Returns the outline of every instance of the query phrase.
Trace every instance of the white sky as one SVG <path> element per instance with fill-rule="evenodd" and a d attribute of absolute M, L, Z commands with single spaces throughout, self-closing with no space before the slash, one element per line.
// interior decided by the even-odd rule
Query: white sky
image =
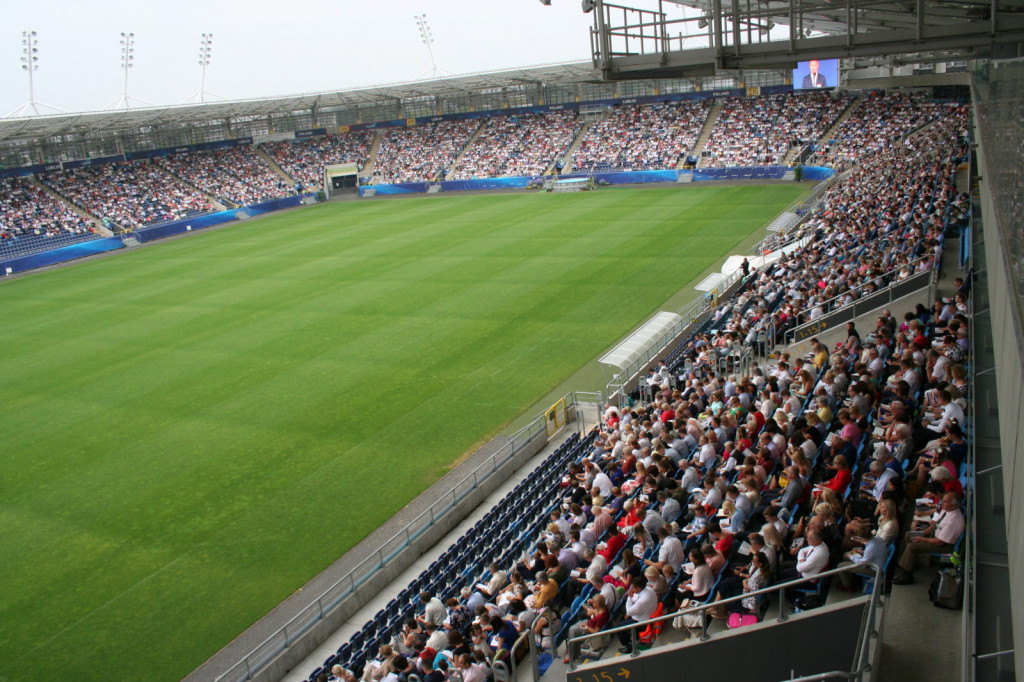
<path fill-rule="evenodd" d="M 21 68 L 22 30 L 37 31 L 39 67 L 34 73 L 36 101 L 71 111 L 100 111 L 120 98 L 124 84 L 119 41 L 121 32 L 135 32 L 135 63 L 129 74 L 128 95 L 159 105 L 179 104 L 199 90 L 201 69 L 198 63 L 201 33 L 213 33 L 212 55 L 206 78 L 206 90 L 230 99 L 273 96 L 406 81 L 429 76 L 431 64 L 413 15 L 425 13 L 434 37 L 433 49 L 438 67 L 457 74 L 589 59 L 589 30 L 593 16 L 582 14 L 579 0 L 553 0 L 549 8 L 534 0 L 307 0 L 299 2 L 204 0 L 39 0 L 32 2 L 4 1 L 0 31 L 0 116 L 6 116 L 29 100 L 28 77 Z"/>

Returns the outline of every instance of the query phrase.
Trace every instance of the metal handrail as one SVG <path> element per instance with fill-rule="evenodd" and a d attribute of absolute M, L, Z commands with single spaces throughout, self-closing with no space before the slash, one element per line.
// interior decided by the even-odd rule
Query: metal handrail
<path fill-rule="evenodd" d="M 823 571 L 810 578 L 802 578 L 786 582 L 712 602 L 682 609 L 673 613 L 626 625 L 605 629 L 597 633 L 589 633 L 567 640 L 567 647 L 571 651 L 570 643 L 582 645 L 586 640 L 606 637 L 621 632 L 630 632 L 632 657 L 638 656 L 640 652 L 637 646 L 637 631 L 656 623 L 667 621 L 683 615 L 699 613 L 748 598 L 752 596 L 779 594 L 779 615 L 776 622 L 785 622 L 789 615 L 786 609 L 787 600 L 784 595 L 785 590 L 836 575 L 850 573 L 863 574 L 863 569 L 870 566 L 874 571 L 874 586 L 868 602 L 869 610 L 867 622 L 873 625 L 882 590 L 882 567 L 872 563 L 860 563 Z M 858 659 L 863 670 L 867 652 L 868 637 L 862 637 Z M 700 640 L 705 642 L 712 637 L 704 624 Z M 577 668 L 575 659 L 570 658 L 570 670 Z M 872 631 L 872 635 L 878 634 Z"/>
<path fill-rule="evenodd" d="M 642 367 L 659 355 L 663 354 L 669 343 L 688 329 L 698 326 L 706 320 L 718 299 L 708 295 L 698 297 L 675 313 L 683 319 L 661 336 L 645 353 L 615 375 L 606 388 L 610 399 L 618 395 L 620 400 L 625 399 L 621 389 L 639 375 Z M 743 277 L 742 269 L 737 268 L 718 284 L 716 288 L 720 292 L 726 292 Z"/>
<path fill-rule="evenodd" d="M 792 343 L 799 331 L 820 323 L 843 309 L 844 305 L 833 308 L 832 305 L 852 292 L 858 293 L 869 286 L 883 281 L 905 267 L 913 267 L 930 257 L 924 256 L 898 268 L 894 268 L 881 275 L 829 299 L 819 305 L 829 311 L 813 321 L 809 321 L 791 329 L 786 332 L 787 343 Z M 938 268 L 938 263 L 932 268 L 925 272 L 914 273 L 902 281 L 909 281 L 919 277 L 923 279 L 928 279 L 930 285 Z M 878 293 L 891 288 L 891 284 L 877 289 L 867 295 Z M 859 296 L 851 305 L 855 306 L 863 298 Z"/>
<path fill-rule="evenodd" d="M 507 443 L 454 485 L 425 510 L 385 542 L 372 554 L 331 585 L 283 626 L 266 638 L 216 679 L 249 680 L 282 652 L 288 649 L 295 641 L 334 610 L 361 585 L 371 578 L 397 557 L 400 553 L 462 500 L 497 471 L 501 463 L 521 450 L 538 436 L 546 433 L 546 417 L 542 412 L 534 420 L 511 435 Z M 575 394 L 567 393 L 564 397 L 567 409 L 575 405 Z"/>
<path fill-rule="evenodd" d="M 972 390 L 968 399 L 967 410 L 969 422 L 974 429 L 974 433 L 967 441 L 967 456 L 968 468 L 972 476 L 971 485 L 964 500 L 969 521 L 965 535 L 962 566 L 963 575 L 964 599 L 972 607 L 963 609 L 961 625 L 962 629 L 961 650 L 962 679 L 966 681 L 976 680 L 976 668 L 968 654 L 975 646 L 975 633 L 972 616 L 977 613 L 975 574 L 976 565 L 974 548 L 977 531 L 977 521 L 975 493 L 978 477 L 976 454 L 977 427 L 975 401 L 976 390 Z M 968 338 L 972 344 L 976 343 L 974 320 L 973 296 L 967 302 L 971 314 L 967 316 L 968 326 Z M 964 364 L 968 371 L 969 386 L 976 388 L 975 362 Z M 968 278 L 973 269 L 974 250 L 973 243 L 968 251 Z M 970 212 L 970 227 L 968 234 L 975 234 L 975 210 Z M 973 177 L 976 171 L 974 167 L 975 159 L 973 153 L 970 157 L 969 177 Z"/>

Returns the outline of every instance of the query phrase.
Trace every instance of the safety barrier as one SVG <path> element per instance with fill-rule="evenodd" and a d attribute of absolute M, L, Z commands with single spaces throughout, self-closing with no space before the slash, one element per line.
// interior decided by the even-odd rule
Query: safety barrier
<path fill-rule="evenodd" d="M 108 237 L 81 242 L 56 249 L 8 259 L 0 261 L 0 270 L 6 275 L 13 274 L 60 263 L 123 248 L 120 238 L 116 237 Z"/>
<path fill-rule="evenodd" d="M 637 635 L 647 628 L 659 624 L 661 629 L 675 618 L 690 615 L 702 616 L 699 638 L 703 643 L 719 635 L 708 632 L 709 610 L 725 607 L 751 597 L 761 601 L 775 594 L 778 602 L 778 612 L 777 623 L 784 623 L 794 613 L 788 609 L 789 600 L 785 592 L 797 589 L 816 589 L 821 581 L 840 575 L 864 576 L 868 570 L 872 576 L 874 588 L 864 598 L 867 603 L 867 612 L 863 621 L 864 627 L 851 674 L 859 674 L 870 668 L 869 647 L 873 638 L 877 639 L 879 634 L 875 627 L 883 591 L 880 587 L 884 577 L 881 566 L 869 563 L 860 563 L 823 571 L 811 578 L 802 578 L 774 585 L 761 589 L 679 610 L 659 617 L 603 630 L 597 633 L 589 633 L 566 640 L 568 651 L 579 651 L 583 644 L 591 640 L 603 640 L 611 636 L 626 633 L 631 644 L 631 659 L 641 654 Z M 570 657 L 570 673 L 578 667 L 575 658 Z"/>
<path fill-rule="evenodd" d="M 152 241 L 233 221 L 243 213 L 247 218 L 301 205 L 303 200 L 316 195 L 308 194 L 274 199 L 254 204 L 238 209 L 203 214 L 136 229 L 131 233 L 140 243 Z M 64 247 L 0 261 L 0 272 L 9 275 L 124 248 L 125 244 L 120 237 L 107 237 L 78 243 Z"/>
<path fill-rule="evenodd" d="M 313 627 L 325 619 L 359 588 L 390 564 L 396 561 L 412 543 L 430 529 L 437 525 L 465 499 L 498 472 L 503 464 L 540 437 L 548 439 L 548 416 L 546 411 L 511 436 L 507 443 L 476 468 L 452 486 L 449 491 L 439 494 L 433 504 L 392 537 L 381 544 L 378 549 L 329 587 L 283 626 L 272 634 L 216 679 L 231 682 L 251 680 Z M 576 405 L 574 394 L 568 393 L 559 402 L 567 409 Z"/>
<path fill-rule="evenodd" d="M 829 311 L 817 319 L 798 326 L 786 332 L 786 343 L 790 344 L 805 340 L 844 323 L 855 319 L 866 312 L 891 303 L 933 282 L 937 269 L 937 264 L 935 268 L 914 274 L 903 280 L 889 283 L 895 276 L 897 271 L 890 271 L 831 299 L 821 304 L 824 310 Z M 850 303 L 842 306 L 839 302 L 852 293 L 858 297 Z M 921 258 L 909 264 L 912 270 L 927 258 Z"/>

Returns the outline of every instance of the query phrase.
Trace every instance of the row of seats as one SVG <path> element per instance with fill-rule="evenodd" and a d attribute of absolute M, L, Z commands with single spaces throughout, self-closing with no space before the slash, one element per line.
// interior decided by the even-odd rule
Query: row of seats
<path fill-rule="evenodd" d="M 360 674 L 365 664 L 375 656 L 380 645 L 391 641 L 400 630 L 402 625 L 420 606 L 417 601 L 421 592 L 426 591 L 445 601 L 457 594 L 462 584 L 469 584 L 486 575 L 486 568 L 493 561 L 507 566 L 534 537 L 537 524 L 546 521 L 552 505 L 558 503 L 561 477 L 567 463 L 578 460 L 593 440 L 594 433 L 582 439 L 574 433 L 497 505 L 490 511 L 382 609 L 317 669 L 308 677 L 312 682 L 324 670 L 340 663 Z"/>
<path fill-rule="evenodd" d="M 738 506 L 722 498 L 725 485 L 757 481 L 743 492 L 753 497 L 770 496 L 770 481 L 794 465 L 809 484 L 834 482 L 827 466 L 842 468 L 841 454 L 853 464 L 839 496 L 821 492 L 828 505 L 858 503 L 873 452 L 866 437 L 878 416 L 875 405 L 885 400 L 885 374 L 879 372 L 868 345 L 914 356 L 904 337 L 880 329 L 863 348 L 858 336 L 820 358 L 820 348 L 809 359 L 781 357 L 773 366 L 755 367 L 743 376 L 728 375 L 736 348 L 749 347 L 751 329 L 764 317 L 794 321 L 826 291 L 834 299 L 882 263 L 888 250 L 898 252 L 884 264 L 898 267 L 900 258 L 931 255 L 933 268 L 953 211 L 953 173 L 963 154 L 964 110 L 952 109 L 944 121 L 920 133 L 911 145 L 896 145 L 876 152 L 870 166 L 859 169 L 827 194 L 822 210 L 808 220 L 808 245 L 748 278 L 736 296 L 716 310 L 705 327 L 670 355 L 662 373 L 657 374 L 653 403 L 636 403 L 621 415 L 610 409 L 605 429 L 630 444 L 606 461 L 592 439 L 588 456 L 622 484 L 614 496 L 633 502 L 687 480 L 681 460 L 694 461 L 700 476 L 711 476 L 699 501 L 736 522 L 728 531 L 692 534 L 672 528 L 691 550 L 710 534 L 717 553 L 724 536 L 756 530 L 768 506 L 756 503 L 753 514 L 736 516 Z M 479 553 L 477 567 L 495 557 L 503 568 L 533 569 L 515 561 L 525 547 L 536 546 L 545 510 L 591 523 L 591 517 L 563 511 L 558 501 L 590 503 L 589 484 L 574 484 L 576 476 L 589 477 L 577 467 L 570 469 L 569 488 L 555 475 L 526 478 L 554 486 L 555 499 L 539 491 L 538 525 L 518 536 L 484 525 L 510 551 L 496 556 L 487 544 L 468 537 L 464 544 Z M 798 538 L 828 534 L 829 561 L 833 564 L 849 549 L 841 512 L 815 505 L 809 492 L 783 514 L 785 531 Z M 609 561 L 632 573 L 659 555 L 660 546 L 637 528 L 627 543 Z M 554 601 L 561 623 L 553 644 L 563 641 L 593 589 L 588 586 L 571 596 L 571 581 L 563 582 Z M 448 597 L 478 577 L 474 570 L 461 575 L 442 558 L 437 570 L 410 588 L 429 587 Z M 724 591 L 730 565 L 740 558 L 730 551 L 719 566 L 714 587 L 701 599 L 708 604 Z M 789 594 L 801 607 L 810 607 L 827 594 L 827 580 L 810 589 Z M 697 486 L 680 491 L 684 504 L 680 527 L 691 516 Z M 683 577 L 677 572 L 658 606 L 664 612 L 674 605 L 673 596 Z M 860 422 L 858 442 L 826 441 L 828 432 L 850 439 L 849 422 Z M 363 637 L 358 658 L 341 658 L 352 665 L 365 664 L 372 652 Z M 630 530 L 633 509 L 625 501 L 615 516 Z M 864 410 L 852 420 L 838 411 L 845 401 Z M 780 560 L 790 549 L 774 538 L 773 553 Z M 648 627 L 640 639 L 654 642 L 659 628 Z M 807 442 L 814 451 L 801 457 L 794 449 Z M 896 546 L 888 545 L 883 562 L 892 562 Z M 661 507 L 656 500 L 647 507 L 657 515 Z M 858 391 L 872 395 L 866 408 Z M 774 573 L 788 577 L 792 568 L 783 567 Z M 856 386 L 856 395 L 843 393 L 847 385 Z M 708 446 L 713 456 L 703 457 Z"/>
<path fill-rule="evenodd" d="M 289 178 L 278 176 L 257 148 L 245 147 L 172 156 L 151 161 L 110 164 L 40 176 L 40 181 L 89 214 L 126 228 L 142 227 L 215 209 L 211 200 L 234 206 L 286 196 L 300 189 L 314 191 L 322 186 L 324 164 L 348 162 L 366 164 L 374 132 L 363 131 L 261 145 L 261 149 L 279 165 Z M 405 182 L 542 173 L 563 156 L 582 127 L 582 119 L 573 110 L 536 114 L 499 116 L 468 121 L 450 121 L 382 131 L 372 181 Z M 673 169 L 693 149 L 714 100 L 617 105 L 590 127 L 570 161 L 575 171 Z M 805 92 L 726 100 L 706 147 L 709 166 L 777 163 L 790 146 L 815 141 L 851 102 L 847 94 Z M 852 114 L 818 152 L 812 163 L 846 166 L 865 154 L 886 148 L 911 130 L 943 117 L 954 105 L 932 103 L 919 94 L 871 93 L 854 107 Z M 73 232 L 84 236 L 90 225 L 66 204 L 21 180 L 4 179 L 4 200 L 0 205 L 0 241 Z M 23 240 L 22 249 L 44 240 Z M 477 139 L 467 148 L 472 135 L 479 131 Z M 465 149 L 457 168 L 454 160 Z"/>

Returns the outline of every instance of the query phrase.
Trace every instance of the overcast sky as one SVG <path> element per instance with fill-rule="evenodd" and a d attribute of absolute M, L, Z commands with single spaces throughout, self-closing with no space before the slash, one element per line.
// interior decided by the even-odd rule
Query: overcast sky
<path fill-rule="evenodd" d="M 34 72 L 36 101 L 71 111 L 93 111 L 106 108 L 120 97 L 124 86 L 119 41 L 121 32 L 135 33 L 135 62 L 129 73 L 128 94 L 159 106 L 184 102 L 199 89 L 201 69 L 198 63 L 201 33 L 213 33 L 211 63 L 207 70 L 206 89 L 228 99 L 263 97 L 407 81 L 430 76 L 431 63 L 413 16 L 425 13 L 434 39 L 432 46 L 438 67 L 457 74 L 589 59 L 589 30 L 592 15 L 582 14 L 579 0 L 553 0 L 549 8 L 534 0 L 308 0 L 301 2 L 190 0 L 155 2 L 151 0 L 56 0 L 17 3 L 4 2 L 0 44 L 0 116 L 7 115 L 29 100 L 28 79 L 21 67 L 22 30 L 35 30 L 38 35 L 38 70 Z"/>

